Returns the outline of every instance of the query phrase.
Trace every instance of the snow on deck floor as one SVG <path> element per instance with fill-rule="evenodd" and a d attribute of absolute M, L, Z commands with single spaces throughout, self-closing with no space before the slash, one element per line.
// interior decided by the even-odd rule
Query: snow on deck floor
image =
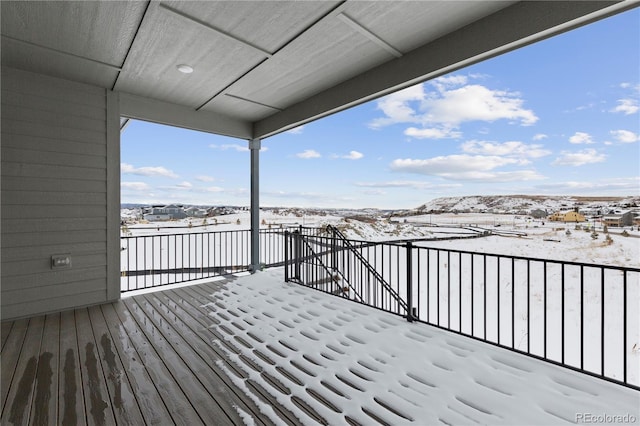
<path fill-rule="evenodd" d="M 304 401 L 330 425 L 346 424 L 350 420 L 365 425 L 380 423 L 394 425 L 409 424 L 552 424 L 579 423 L 588 416 L 622 416 L 633 424 L 640 421 L 640 392 L 607 382 L 419 323 L 409 323 L 402 318 L 291 283 L 283 283 L 283 269 L 277 268 L 240 278 L 215 295 L 219 302 L 207 305 L 222 327 L 227 329 L 227 340 L 238 350 L 238 354 L 228 351 L 228 356 L 297 417 L 304 424 L 316 424 L 317 420 L 300 407 L 298 398 Z M 234 381 L 254 399 L 243 380 L 228 372 Z M 261 371 L 281 382 L 290 392 L 273 385 Z M 269 407 L 263 405 L 264 414 L 271 417 Z"/>

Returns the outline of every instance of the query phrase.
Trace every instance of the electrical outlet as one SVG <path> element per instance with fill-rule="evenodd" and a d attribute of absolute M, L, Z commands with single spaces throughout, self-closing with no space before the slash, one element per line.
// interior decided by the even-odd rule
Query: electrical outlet
<path fill-rule="evenodd" d="M 70 268 L 71 266 L 71 259 L 70 254 L 61 254 L 57 255 L 52 255 L 51 258 L 51 268 L 54 269 L 63 269 Z"/>

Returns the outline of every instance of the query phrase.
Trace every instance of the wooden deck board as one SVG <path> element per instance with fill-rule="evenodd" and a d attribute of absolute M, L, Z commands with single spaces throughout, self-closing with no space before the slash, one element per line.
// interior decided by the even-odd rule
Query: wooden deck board
<path fill-rule="evenodd" d="M 195 316 L 201 327 L 198 332 L 204 340 L 209 342 L 216 341 L 220 346 L 218 346 L 210 344 L 212 349 L 220 356 L 228 369 L 237 377 L 245 380 L 250 388 L 252 388 L 254 394 L 261 402 L 272 406 L 278 414 L 283 422 L 292 425 L 298 424 L 297 419 L 264 390 L 254 384 L 249 378 L 243 370 L 228 360 L 224 353 L 219 349 L 221 345 L 231 352 L 236 353 L 236 349 L 225 342 L 224 337 L 221 332 L 214 327 L 206 327 L 207 321 L 210 323 L 216 321 L 208 315 L 209 311 L 202 305 L 208 301 L 201 293 L 195 292 L 196 286 L 191 287 L 187 287 L 176 290 L 176 295 L 179 295 L 181 303 L 186 303 L 185 308 L 190 310 Z M 217 287 L 211 290 L 216 291 Z"/>
<path fill-rule="evenodd" d="M 218 290 L 214 284 L 205 283 L 199 286 L 186 287 L 176 290 L 182 295 L 183 299 L 189 301 L 193 310 L 200 313 L 201 318 L 207 318 L 209 321 L 216 320 L 209 315 L 209 308 L 203 307 L 203 305 L 216 300 L 212 295 Z M 300 422 L 294 415 L 280 405 L 275 398 L 260 386 L 249 379 L 246 374 L 234 364 L 230 362 L 229 367 L 237 376 L 246 380 L 248 385 L 252 390 L 255 396 L 263 403 L 271 405 L 274 409 L 287 424 L 294 425 Z M 226 344 L 223 333 L 216 328 L 209 327 L 202 331 L 211 335 L 210 339 L 215 340 L 226 347 L 230 352 L 236 352 L 235 347 Z"/>
<path fill-rule="evenodd" d="M 140 321 L 144 323 L 146 331 L 153 334 L 147 336 L 153 344 L 161 353 L 172 353 L 176 357 L 171 370 L 176 383 L 182 390 L 202 420 L 206 424 L 213 424 L 226 423 L 240 418 L 229 417 L 221 405 L 221 395 L 217 395 L 208 378 L 213 378 L 211 371 L 190 349 L 186 347 L 186 343 L 153 308 L 145 298 L 127 299 L 126 303 L 130 310 L 139 316 Z M 229 404 L 225 404 L 229 414 L 233 413 L 233 407 Z"/>
<path fill-rule="evenodd" d="M 120 322 L 113 305 L 102 305 L 101 309 L 112 336 L 112 340 L 120 356 L 124 371 L 125 371 L 130 384 L 134 390 L 137 402 L 147 424 L 171 424 L 173 420 L 170 413 L 144 363 L 131 339 L 129 330 Z"/>
<path fill-rule="evenodd" d="M 272 426 L 274 421 L 261 412 L 260 402 L 272 405 L 282 424 L 299 425 L 300 421 L 278 403 L 268 392 L 252 382 L 227 356 L 234 347 L 224 342 L 225 332 L 216 329 L 216 321 L 202 305 L 216 299 L 210 295 L 224 286 L 224 282 L 206 284 L 201 290 L 198 285 L 126 298 L 119 302 L 2 323 L 2 365 L 1 424 L 107 425 L 112 424 L 190 424 L 240 425 L 245 423 L 242 417 L 250 415 L 257 425 Z M 233 375 L 246 384 L 252 395 L 234 385 Z"/>
<path fill-rule="evenodd" d="M 51 398 L 51 389 L 58 389 L 58 375 L 52 373 L 58 365 L 59 359 L 59 336 L 60 314 L 56 313 L 54 314 L 46 315 L 40 352 L 36 376 L 35 395 L 30 417 L 32 419 L 31 423 L 40 425 L 56 423 L 57 419 L 57 401 Z"/>
<path fill-rule="evenodd" d="M 93 306 L 88 309 L 95 338 L 99 346 L 103 361 L 102 366 L 114 413 L 114 416 L 118 424 L 143 424 L 143 417 L 136 400 L 135 393 L 132 389 L 127 375 L 121 362 L 119 354 L 105 320 L 100 306 Z"/>
<path fill-rule="evenodd" d="M 9 335 L 13 326 L 13 322 L 2 322 L 1 325 L 0 337 L 1 339 L 1 349 L 4 349 L 6 343 Z"/>
<path fill-rule="evenodd" d="M 202 306 L 208 303 L 217 301 L 215 294 L 218 289 L 215 283 L 206 283 L 198 286 L 187 287 L 179 289 L 186 299 L 191 301 L 193 308 L 201 313 L 204 317 L 217 323 L 220 322 L 210 315 L 211 308 Z M 247 384 L 255 396 L 259 398 L 261 402 L 272 406 L 278 413 L 283 420 L 289 424 L 294 425 L 300 421 L 291 413 L 282 407 L 272 395 L 258 384 L 247 378 Z M 236 348 L 225 343 L 224 333 L 215 328 L 208 328 L 207 330 L 217 341 L 221 343 L 230 351 L 235 352 Z M 272 386 L 282 393 L 286 394 L 290 391 L 276 380 L 270 376 L 266 379 L 271 383 L 278 382 L 278 385 Z M 233 371 L 241 377 L 246 378 L 246 374 L 234 364 L 231 364 Z M 230 330 L 228 334 L 233 335 L 233 330 Z"/>
<path fill-rule="evenodd" d="M 8 396 L 9 388 L 16 375 L 17 369 L 17 364 L 29 323 L 29 319 L 24 319 L 8 323 L 14 326 L 10 327 L 11 331 L 8 335 L 6 346 L 8 350 L 5 354 L 4 347 L 2 352 L 1 381 L 0 401 L 4 414 Z"/>
<path fill-rule="evenodd" d="M 30 318 L 21 348 L 20 356 L 17 361 L 15 373 L 11 382 L 3 409 L 1 420 L 2 424 L 28 424 L 31 407 L 33 399 L 35 381 L 36 377 L 38 360 L 44 326 L 44 316 Z M 4 355 L 1 361 L 4 362 Z"/>
<path fill-rule="evenodd" d="M 94 337 L 89 315 L 88 310 L 85 308 L 75 310 L 75 320 L 77 336 L 77 342 L 80 358 L 80 367 L 84 402 L 86 407 L 87 421 L 88 425 L 94 425 L 115 424 L 115 417 L 112 409 L 109 408 L 115 403 L 110 401 L 102 366 L 102 358 L 97 350 L 99 346 Z"/>
<path fill-rule="evenodd" d="M 60 314 L 60 331 L 59 335 L 60 357 L 58 368 L 59 385 L 58 390 L 58 424 L 65 426 L 77 425 L 81 426 L 86 424 L 86 413 L 84 401 L 78 344 L 75 322 L 75 311 L 65 311 Z"/>
<path fill-rule="evenodd" d="M 172 300 L 162 293 L 149 294 L 146 298 L 163 316 L 163 320 L 175 330 L 174 343 L 179 347 L 183 347 L 187 357 L 193 360 L 193 363 L 189 363 L 195 374 L 202 378 L 209 391 L 224 411 L 231 414 L 236 411 L 234 407 L 240 407 L 245 411 L 251 411 L 253 407 L 249 400 L 242 393 L 228 392 L 229 386 L 233 385 L 216 364 L 223 359 L 211 349 L 210 344 L 192 330 L 190 318 L 186 313 L 179 320 L 174 314 L 178 308 Z M 242 420 L 233 416 L 230 420 L 237 422 Z M 272 424 L 262 422 L 258 417 L 258 424 Z"/>

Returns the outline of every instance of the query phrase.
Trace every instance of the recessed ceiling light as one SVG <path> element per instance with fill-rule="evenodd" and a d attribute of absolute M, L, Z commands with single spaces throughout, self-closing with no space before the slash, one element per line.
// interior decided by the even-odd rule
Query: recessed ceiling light
<path fill-rule="evenodd" d="M 184 64 L 179 64 L 181 65 L 177 65 L 177 69 L 181 72 L 187 74 L 189 74 L 193 72 L 193 68 L 191 66 Z"/>

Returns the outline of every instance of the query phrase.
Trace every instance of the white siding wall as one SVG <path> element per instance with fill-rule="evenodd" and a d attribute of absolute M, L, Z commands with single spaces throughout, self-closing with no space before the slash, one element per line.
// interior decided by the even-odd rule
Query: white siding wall
<path fill-rule="evenodd" d="M 2 320 L 102 302 L 119 297 L 117 256 L 119 203 L 119 145 L 117 96 L 101 88 L 3 67 L 2 71 L 1 122 L 1 308 Z M 51 254 L 71 253 L 72 268 L 63 270 L 51 270 Z"/>

